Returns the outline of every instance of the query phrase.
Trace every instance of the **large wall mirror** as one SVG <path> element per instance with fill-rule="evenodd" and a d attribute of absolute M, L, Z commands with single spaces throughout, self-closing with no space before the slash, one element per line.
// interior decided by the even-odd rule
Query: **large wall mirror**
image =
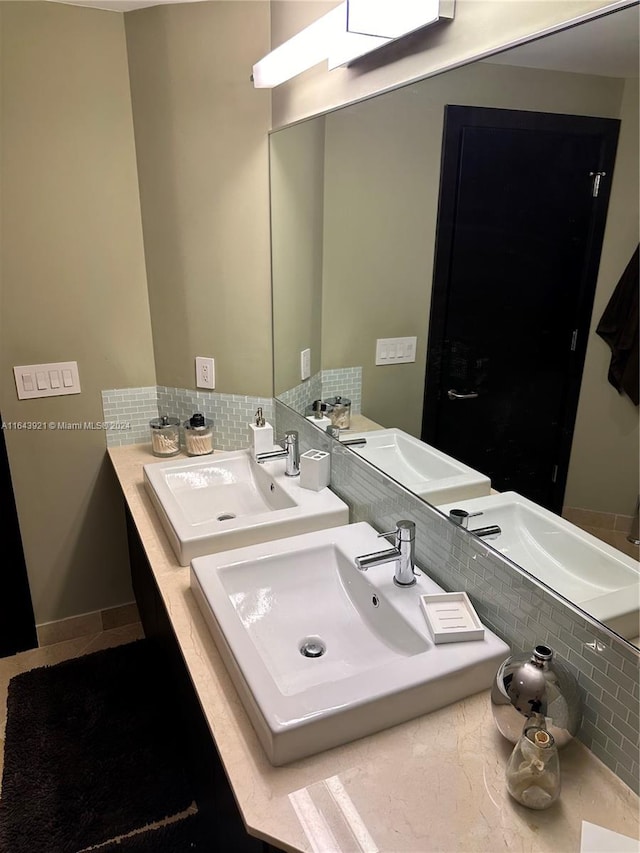
<path fill-rule="evenodd" d="M 274 386 L 276 397 L 303 416 L 313 401 L 339 395 L 352 399 L 352 429 L 397 428 L 412 437 L 421 438 L 436 241 L 445 105 L 455 105 L 616 119 L 620 129 L 605 230 L 563 503 L 572 522 L 582 512 L 588 526 L 600 515 L 633 517 L 638 493 L 638 408 L 607 382 L 610 349 L 594 330 L 638 243 L 638 5 L 490 58 L 271 133 L 270 139 L 274 342 Z M 375 365 L 377 340 L 416 338 L 415 362 Z M 638 557 L 617 530 L 612 532 L 608 542 Z M 310 378 L 301 379 L 301 351 L 311 350 Z"/>

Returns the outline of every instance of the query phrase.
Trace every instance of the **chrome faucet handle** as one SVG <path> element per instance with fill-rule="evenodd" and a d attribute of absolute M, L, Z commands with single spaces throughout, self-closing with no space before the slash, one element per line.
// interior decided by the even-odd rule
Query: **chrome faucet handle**
<path fill-rule="evenodd" d="M 410 541 L 415 539 L 415 522 L 408 520 L 401 520 L 397 522 L 396 530 L 377 534 L 377 538 L 381 538 L 394 535 L 398 542 L 405 541 Z"/>
<path fill-rule="evenodd" d="M 464 528 L 467 528 L 468 523 L 468 519 L 482 515 L 483 511 L 478 511 L 470 513 L 462 509 L 454 508 L 449 511 L 449 518 L 455 524 Z"/>
<path fill-rule="evenodd" d="M 397 535 L 397 529 L 395 529 L 395 530 L 377 534 L 377 538 L 382 538 L 387 537 L 392 535 L 395 536 Z"/>

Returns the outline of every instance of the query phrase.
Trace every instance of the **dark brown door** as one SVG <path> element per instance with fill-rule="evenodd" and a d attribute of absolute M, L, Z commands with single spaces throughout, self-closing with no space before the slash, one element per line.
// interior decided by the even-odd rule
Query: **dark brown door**
<path fill-rule="evenodd" d="M 443 154 L 422 439 L 490 476 L 495 489 L 516 491 L 553 510 L 561 511 L 619 128 L 616 120 L 528 112 L 451 106 L 446 108 Z"/>

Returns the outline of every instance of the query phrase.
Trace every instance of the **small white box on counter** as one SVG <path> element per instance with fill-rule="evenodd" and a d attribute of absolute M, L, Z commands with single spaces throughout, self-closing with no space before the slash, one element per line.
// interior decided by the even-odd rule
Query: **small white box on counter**
<path fill-rule="evenodd" d="M 421 595 L 421 605 L 424 612 L 431 635 L 435 644 L 465 641 L 484 640 L 484 629 L 470 600 L 465 592 L 452 592 L 427 595 Z"/>

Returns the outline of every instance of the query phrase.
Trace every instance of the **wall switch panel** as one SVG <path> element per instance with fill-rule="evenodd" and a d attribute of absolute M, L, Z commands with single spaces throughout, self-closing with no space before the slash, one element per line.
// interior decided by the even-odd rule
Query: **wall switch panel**
<path fill-rule="evenodd" d="M 309 379 L 311 375 L 311 349 L 306 349 L 300 352 L 301 370 L 301 379 L 304 380 Z"/>
<path fill-rule="evenodd" d="M 417 337 L 404 337 L 402 338 L 395 338 L 377 339 L 376 344 L 376 354 L 375 365 L 381 365 L 407 363 L 416 362 L 416 357 Z"/>
<path fill-rule="evenodd" d="M 17 391 L 18 399 L 26 399 L 75 394 L 81 393 L 77 362 L 67 362 L 17 366 L 13 368 Z"/>
<path fill-rule="evenodd" d="M 195 361 L 196 365 L 196 387 L 212 390 L 215 388 L 215 363 L 213 358 L 201 357 L 196 357 Z"/>

